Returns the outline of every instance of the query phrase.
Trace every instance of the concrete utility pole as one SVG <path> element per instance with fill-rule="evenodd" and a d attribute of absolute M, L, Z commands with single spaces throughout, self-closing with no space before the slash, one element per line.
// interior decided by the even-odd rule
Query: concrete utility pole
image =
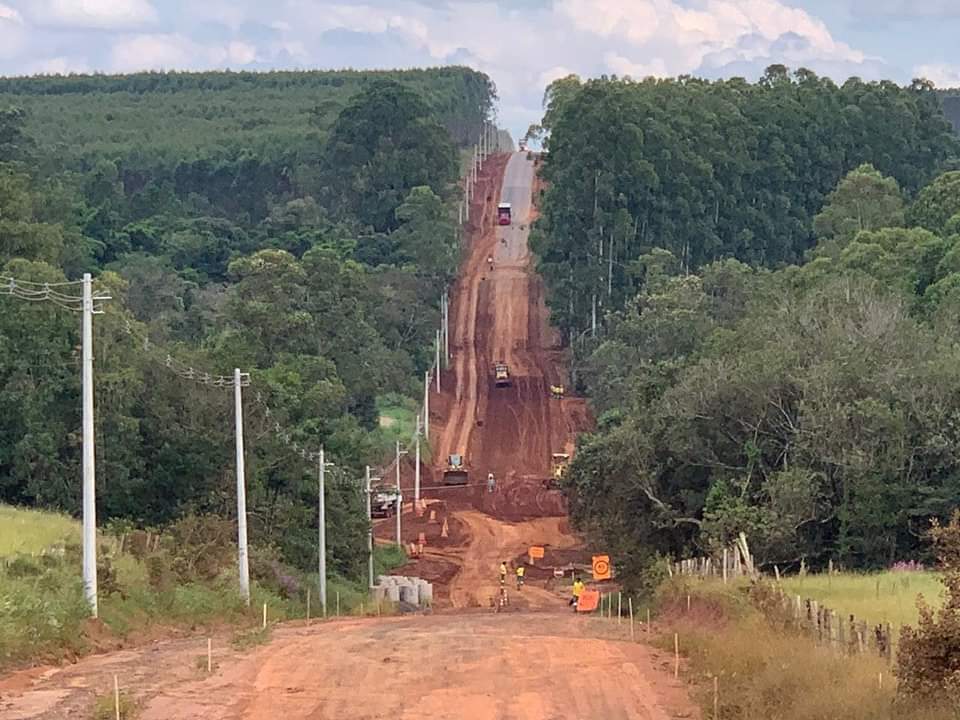
<path fill-rule="evenodd" d="M 401 464 L 400 463 L 401 455 L 406 455 L 408 451 L 401 451 L 400 446 L 400 441 L 396 440 L 396 481 L 397 493 L 396 508 L 397 512 L 396 517 L 396 544 L 402 546 L 401 520 L 402 512 Z"/>
<path fill-rule="evenodd" d="M 249 565 L 247 534 L 247 521 L 245 475 L 243 430 L 242 386 L 243 375 L 237 367 L 234 372 L 235 422 L 237 495 L 238 558 L 239 583 L 241 596 L 246 604 L 250 604 Z"/>
<path fill-rule="evenodd" d="M 421 469 L 420 467 L 421 459 L 421 449 L 420 445 L 421 439 L 421 417 L 418 413 L 416 420 L 415 451 L 415 470 L 414 499 L 415 503 L 419 503 L 420 499 Z"/>
<path fill-rule="evenodd" d="M 441 335 L 440 330 L 436 330 L 435 349 L 436 384 L 436 389 L 439 394 L 441 391 L 441 366 L 440 362 L 441 344 Z"/>
<path fill-rule="evenodd" d="M 325 461 L 325 450 L 321 446 L 319 454 L 318 478 L 319 482 L 318 504 L 319 542 L 319 586 L 320 600 L 324 616 L 327 612 L 327 584 L 326 561 L 326 535 L 325 512 L 325 471 L 327 466 L 334 465 Z"/>
<path fill-rule="evenodd" d="M 84 593 L 93 618 L 98 616 L 98 596 L 96 530 L 95 469 L 94 391 L 93 384 L 93 343 L 92 320 L 93 311 L 92 276 L 88 273 L 83 275 L 82 296 L 82 414 L 83 440 L 82 456 L 83 472 L 83 575 Z"/>
<path fill-rule="evenodd" d="M 430 385 L 429 372 L 425 372 L 424 393 L 424 408 L 423 412 L 424 424 L 424 433 L 428 440 L 429 438 L 429 401 Z"/>
<path fill-rule="evenodd" d="M 372 523 L 371 492 L 371 484 L 370 467 L 366 465 L 365 474 L 366 512 L 366 518 L 368 526 L 368 585 L 371 590 L 374 586 L 373 529 Z"/>
<path fill-rule="evenodd" d="M 448 368 L 450 359 L 449 344 L 449 300 L 446 288 L 441 298 L 442 318 L 442 330 L 443 350 L 444 366 Z"/>

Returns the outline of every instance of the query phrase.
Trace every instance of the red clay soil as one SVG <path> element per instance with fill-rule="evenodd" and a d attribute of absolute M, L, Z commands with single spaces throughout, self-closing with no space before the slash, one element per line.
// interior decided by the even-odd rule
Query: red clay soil
<path fill-rule="evenodd" d="M 431 393 L 431 425 L 436 477 L 441 477 L 443 463 L 449 454 L 458 453 L 465 455 L 475 488 L 459 491 L 462 499 L 458 506 L 474 508 L 502 520 L 515 521 L 567 514 L 561 493 L 544 487 L 551 474 L 551 455 L 556 452 L 572 453 L 577 433 L 590 427 L 590 416 L 582 399 L 553 400 L 550 396 L 550 384 L 569 384 L 557 332 L 550 326 L 542 280 L 535 274 L 528 245 L 529 227 L 533 212 L 534 165 L 522 154 L 513 154 L 505 167 L 503 157 L 487 166 L 483 184 L 486 201 L 473 208 L 471 217 L 477 220 L 467 257 L 453 292 L 451 304 L 453 364 L 442 378 L 442 393 Z M 495 388 L 491 369 L 496 361 L 506 361 L 514 383 L 508 388 Z M 502 200 L 513 204 L 513 224 L 507 228 L 494 225 L 496 204 Z M 497 477 L 497 492 L 488 494 L 483 486 L 488 471 Z M 498 191 L 489 189 L 498 171 L 503 174 Z M 453 490 L 442 494 L 450 502 Z M 492 270 L 486 261 L 495 258 Z"/>

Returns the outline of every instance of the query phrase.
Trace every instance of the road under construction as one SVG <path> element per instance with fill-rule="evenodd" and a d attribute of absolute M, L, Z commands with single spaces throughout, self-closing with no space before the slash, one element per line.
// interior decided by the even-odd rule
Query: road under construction
<path fill-rule="evenodd" d="M 563 496 L 551 481 L 553 454 L 574 455 L 576 435 L 590 427 L 591 419 L 584 400 L 550 392 L 566 382 L 564 353 L 549 320 L 542 281 L 536 273 L 528 242 L 537 185 L 534 158 L 525 152 L 491 156 L 478 178 L 465 239 L 465 258 L 451 297 L 450 360 L 430 398 L 431 462 L 421 467 L 426 507 L 416 511 L 410 502 L 402 513 L 404 543 L 427 540 L 422 554 L 398 572 L 433 580 L 437 605 L 434 613 L 396 617 L 344 618 L 308 626 L 294 624 L 278 629 L 269 644 L 244 653 L 217 646 L 217 671 L 208 677 L 197 673 L 197 641 L 178 640 L 86 659 L 71 667 L 30 679 L 30 692 L 0 684 L 0 717 L 21 720 L 84 717 L 79 705 L 84 687 L 109 687 L 115 674 L 141 699 L 141 720 L 225 720 L 420 719 L 535 720 L 588 718 L 658 720 L 699 715 L 656 651 L 571 612 L 565 603 L 569 577 L 557 581 L 547 568 L 589 560 L 589 552 L 569 525 Z M 507 612 L 494 612 L 500 561 L 521 562 L 532 545 L 546 548 L 543 566 L 529 570 L 523 591 L 512 591 Z M 442 486 L 448 456 L 461 454 L 470 473 L 466 486 Z M 400 468 L 404 498 L 412 497 L 414 471 L 409 461 Z M 377 524 L 377 537 L 385 542 L 394 536 L 392 520 Z M 494 368 L 498 362 L 509 367 L 510 383 L 497 385 Z M 511 205 L 511 225 L 498 224 L 498 205 Z M 485 483 L 489 472 L 497 479 L 493 493 Z"/>

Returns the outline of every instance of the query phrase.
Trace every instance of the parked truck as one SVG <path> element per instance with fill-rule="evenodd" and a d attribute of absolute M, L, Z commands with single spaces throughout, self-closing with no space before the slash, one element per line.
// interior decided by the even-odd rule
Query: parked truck
<path fill-rule="evenodd" d="M 498 224 L 502 226 L 507 226 L 511 225 L 512 219 L 512 207 L 510 203 L 500 203 L 498 206 Z"/>

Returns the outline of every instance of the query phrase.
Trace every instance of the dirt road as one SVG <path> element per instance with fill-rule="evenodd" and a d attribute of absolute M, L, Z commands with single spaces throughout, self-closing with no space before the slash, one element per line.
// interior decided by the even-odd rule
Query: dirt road
<path fill-rule="evenodd" d="M 141 720 L 375 720 L 502 720 L 660 720 L 699 717 L 654 650 L 628 640 L 628 630 L 614 621 L 576 616 L 565 608 L 565 584 L 551 589 L 552 572 L 539 566 L 522 592 L 510 591 L 506 612 L 493 613 L 490 608 L 499 591 L 497 564 L 522 556 L 531 545 L 543 545 L 565 564 L 587 549 L 569 527 L 561 494 L 544 486 L 552 452 L 571 451 L 576 434 L 590 423 L 583 400 L 549 398 L 549 384 L 563 381 L 563 357 L 550 327 L 541 282 L 532 269 L 528 243 L 534 165 L 522 154 L 491 159 L 479 182 L 468 255 L 452 298 L 453 365 L 443 376 L 443 392 L 431 397 L 434 458 L 463 452 L 471 466 L 473 487 L 429 491 L 435 502 L 424 516 L 405 513 L 405 541 L 428 537 L 427 553 L 402 571 L 436 580 L 440 612 L 422 617 L 335 620 L 321 625 L 277 628 L 272 643 L 248 653 L 230 651 L 224 637 L 216 641 L 214 674 L 207 678 L 201 662 L 206 640 L 181 640 L 84 660 L 75 666 L 0 680 L 0 719 L 47 720 L 90 717 L 93 697 L 111 692 L 114 673 L 142 705 Z M 493 361 L 508 362 L 514 381 L 512 388 L 495 388 L 490 374 Z M 502 229 L 492 223 L 499 198 L 513 204 L 513 225 Z M 483 481 L 490 470 L 497 476 L 496 492 L 486 492 Z M 379 537 L 392 538 L 392 519 L 377 527 Z M 443 473 L 440 462 L 431 471 L 434 487 Z"/>
<path fill-rule="evenodd" d="M 549 322 L 542 281 L 534 271 L 528 243 L 533 207 L 534 164 L 525 153 L 510 154 L 498 191 L 489 192 L 485 204 L 475 210 L 488 220 L 478 229 L 454 291 L 451 334 L 453 366 L 444 376 L 443 393 L 432 399 L 433 407 L 451 409 L 433 419 L 436 466 L 434 476 L 439 479 L 448 454 L 464 454 L 471 469 L 471 482 L 480 483 L 492 471 L 497 479 L 497 492 L 488 495 L 482 488 L 444 492 L 443 498 L 453 501 L 459 496 L 466 505 L 500 519 L 513 521 L 566 514 L 562 494 L 543 485 L 551 473 L 551 454 L 571 451 L 577 433 L 587 428 L 590 420 L 582 399 L 553 400 L 549 395 L 550 384 L 566 383 L 559 338 Z M 498 360 L 507 363 L 514 383 L 508 388 L 495 388 L 491 369 Z M 510 227 L 494 225 L 496 201 L 512 203 L 513 218 Z"/>
<path fill-rule="evenodd" d="M 216 651 L 217 670 L 208 678 L 195 661 L 203 652 L 201 641 L 183 641 L 88 660 L 49 679 L 58 686 L 0 702 L 0 716 L 8 720 L 56 720 L 69 717 L 89 718 L 90 695 L 110 696 L 112 673 L 117 673 L 125 690 L 133 685 L 142 701 L 138 720 L 414 720 L 580 720 L 664 720 L 675 717 L 694 717 L 681 687 L 669 677 L 669 661 L 645 646 L 624 641 L 628 632 L 614 622 L 577 618 L 570 614 L 475 614 L 337 621 L 315 626 L 278 628 L 271 643 L 238 657 Z"/>

